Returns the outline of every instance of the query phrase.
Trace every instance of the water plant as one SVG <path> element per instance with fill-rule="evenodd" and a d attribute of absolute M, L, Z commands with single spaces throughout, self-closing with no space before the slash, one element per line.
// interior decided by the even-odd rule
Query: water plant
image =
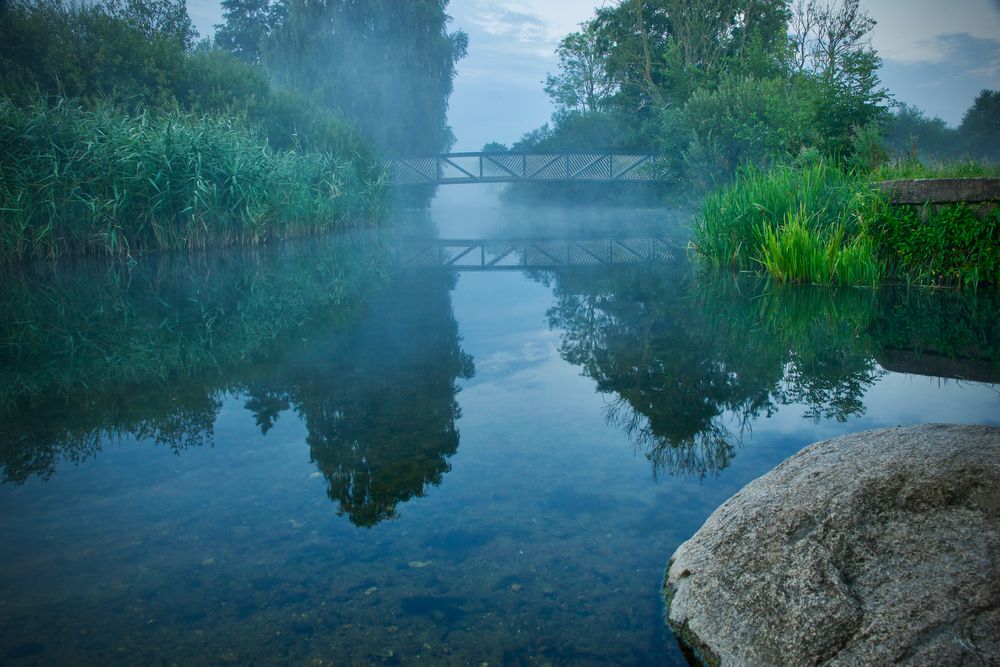
<path fill-rule="evenodd" d="M 963 287 L 976 288 L 982 283 L 1000 286 L 1000 208 L 985 210 L 963 203 L 939 206 L 906 206 L 890 207 L 877 219 L 868 232 L 878 244 L 881 252 L 893 265 L 896 274 L 912 283 L 928 285 L 957 285 Z"/>
<path fill-rule="evenodd" d="M 977 287 L 981 283 L 1000 285 L 1000 211 L 983 211 L 963 204 L 919 207 L 890 205 L 888 195 L 874 186 L 875 181 L 912 172 L 883 169 L 872 171 L 850 169 L 838 160 L 807 157 L 766 170 L 750 166 L 742 168 L 733 184 L 708 195 L 694 224 L 694 246 L 711 265 L 747 270 L 763 270 L 780 281 L 875 286 L 888 278 L 913 284 Z M 985 166 L 956 165 L 948 174 L 989 173 Z"/>
<path fill-rule="evenodd" d="M 373 161 L 359 156 L 272 150 L 254 128 L 236 119 L 177 112 L 156 115 L 146 112 L 130 114 L 105 105 L 89 111 L 64 100 L 52 103 L 40 98 L 21 105 L 0 96 L 0 143 L 5 149 L 0 157 L 0 261 L 88 254 L 130 255 L 148 250 L 202 248 L 209 245 L 258 244 L 272 239 L 317 233 L 378 218 L 384 207 L 384 176 Z"/>
<path fill-rule="evenodd" d="M 797 212 L 787 214 L 783 225 L 766 225 L 762 230 L 763 239 L 758 260 L 769 273 L 781 282 L 807 282 L 820 284 L 877 285 L 885 271 L 885 263 L 876 257 L 871 240 L 861 233 L 846 241 L 846 227 L 839 223 L 825 229 L 817 229 L 810 225 L 810 215 L 801 207 Z"/>
<path fill-rule="evenodd" d="M 882 275 L 878 261 L 865 255 L 870 246 L 859 236 L 865 226 L 884 205 L 884 196 L 871 190 L 864 178 L 828 159 L 819 158 L 781 165 L 765 170 L 750 166 L 742 168 L 734 185 L 711 194 L 706 198 L 694 227 L 695 243 L 700 253 L 714 265 L 749 270 L 762 266 L 780 280 L 858 284 L 872 284 Z"/>

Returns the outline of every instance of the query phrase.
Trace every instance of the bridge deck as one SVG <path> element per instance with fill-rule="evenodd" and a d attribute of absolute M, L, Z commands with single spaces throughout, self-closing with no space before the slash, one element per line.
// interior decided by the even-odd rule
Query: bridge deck
<path fill-rule="evenodd" d="M 603 153 L 581 154 L 475 153 L 454 153 L 428 157 L 392 160 L 383 163 L 394 185 L 430 185 L 469 183 L 556 182 L 660 182 L 670 179 L 666 157 L 649 154 L 613 154 Z"/>

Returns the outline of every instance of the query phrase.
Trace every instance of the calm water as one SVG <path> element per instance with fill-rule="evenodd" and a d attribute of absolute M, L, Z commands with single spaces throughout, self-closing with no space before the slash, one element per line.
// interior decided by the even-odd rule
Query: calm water
<path fill-rule="evenodd" d="M 430 213 L 403 212 L 397 233 L 356 236 L 202 257 L 37 269 L 3 278 L 0 364 L 0 664 L 685 664 L 663 621 L 659 589 L 668 557 L 718 505 L 746 483 L 813 441 L 868 428 L 936 421 L 1000 423 L 1000 310 L 990 294 L 772 288 L 744 276 L 693 272 L 682 250 L 668 263 L 463 273 L 398 268 L 400 254 L 419 238 L 660 236 L 683 240 L 688 217 L 681 211 L 516 210 L 502 207 L 491 189 L 444 190 Z"/>

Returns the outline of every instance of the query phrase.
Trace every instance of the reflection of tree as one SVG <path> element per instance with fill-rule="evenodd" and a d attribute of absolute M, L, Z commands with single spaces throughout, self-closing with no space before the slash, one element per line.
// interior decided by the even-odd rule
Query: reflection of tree
<path fill-rule="evenodd" d="M 454 277 L 432 272 L 403 276 L 386 288 L 384 253 L 377 243 L 345 241 L 306 247 L 289 244 L 273 250 L 230 252 L 211 257 L 147 259 L 138 267 L 116 265 L 95 271 L 63 269 L 17 275 L 0 286 L 0 381 L 0 466 L 7 481 L 22 482 L 32 475 L 50 477 L 61 461 L 81 461 L 96 455 L 107 441 L 134 438 L 180 450 L 212 442 L 214 425 L 225 393 L 242 391 L 262 433 L 270 430 L 282 412 L 292 408 L 304 419 L 312 458 L 329 481 L 329 495 L 355 524 L 369 526 L 395 514 L 397 505 L 440 482 L 459 443 L 456 379 L 472 377 L 472 359 L 462 351 L 449 299 Z"/>
<path fill-rule="evenodd" d="M 776 290 L 728 275 L 690 275 L 684 267 L 643 267 L 597 274 L 565 272 L 554 277 L 557 305 L 549 312 L 550 326 L 562 331 L 562 355 L 596 381 L 598 391 L 614 395 L 607 409 L 607 419 L 622 428 L 650 460 L 655 471 L 702 475 L 727 467 L 742 433 L 760 415 L 770 415 L 779 405 L 794 402 L 806 404 L 808 417 L 844 419 L 863 412 L 861 397 L 880 372 L 858 336 L 874 314 L 875 301 L 871 293 L 821 290 Z"/>
<path fill-rule="evenodd" d="M 50 395 L 21 401 L 19 410 L 4 417 L 0 431 L 0 461 L 6 481 L 25 482 L 32 474 L 47 478 L 53 474 L 59 461 L 80 462 L 97 454 L 105 442 L 133 437 L 169 447 L 174 450 L 210 443 L 220 402 L 217 392 L 203 386 L 186 386 L 180 391 L 148 385 L 144 387 L 95 387 L 61 396 Z"/>
<path fill-rule="evenodd" d="M 359 326 L 306 342 L 305 347 L 279 360 L 271 374 L 252 386 L 247 406 L 253 411 L 265 432 L 284 408 L 291 405 L 306 422 L 311 456 L 328 481 L 328 494 L 357 526 L 371 526 L 396 514 L 397 504 L 424 494 L 428 486 L 438 484 L 450 467 L 447 459 L 458 449 L 459 435 L 456 425 L 459 414 L 456 379 L 472 377 L 472 358 L 460 350 L 457 325 L 452 314 L 449 292 L 453 278 L 444 273 L 420 272 L 401 277 L 373 303 Z"/>

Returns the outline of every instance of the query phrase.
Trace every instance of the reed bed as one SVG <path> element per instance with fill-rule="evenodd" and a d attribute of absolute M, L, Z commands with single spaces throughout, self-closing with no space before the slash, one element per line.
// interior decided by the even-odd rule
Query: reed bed
<path fill-rule="evenodd" d="M 695 222 L 694 237 L 698 251 L 714 265 L 750 270 L 762 267 L 780 280 L 824 283 L 875 284 L 885 269 L 874 257 L 870 243 L 863 239 L 863 231 L 887 205 L 883 196 L 870 188 L 865 178 L 828 160 L 820 159 L 800 165 L 781 165 L 766 171 L 755 167 L 746 167 L 740 171 L 734 184 L 707 197 Z"/>
<path fill-rule="evenodd" d="M 982 283 L 1000 287 L 1000 209 L 985 211 L 963 204 L 936 206 L 896 206 L 889 203 L 887 195 L 871 185 L 876 181 L 909 175 L 953 176 L 987 174 L 992 167 L 967 162 L 925 171 L 882 168 L 872 171 L 849 170 L 836 160 L 814 159 L 763 170 L 752 167 L 743 168 L 732 185 L 708 196 L 694 225 L 695 247 L 711 265 L 765 271 L 779 281 L 872 286 L 890 279 L 910 284 L 978 288 Z"/>
<path fill-rule="evenodd" d="M 258 244 L 274 239 L 317 233 L 374 220 L 383 212 L 386 188 L 383 175 L 375 163 L 360 157 L 272 150 L 254 128 L 234 119 L 175 112 L 155 116 L 149 113 L 128 114 L 103 106 L 89 112 L 67 101 L 52 104 L 41 100 L 16 106 L 8 97 L 0 100 L 0 262 L 94 254 L 128 255 L 150 250 L 195 250 L 211 245 Z"/>

